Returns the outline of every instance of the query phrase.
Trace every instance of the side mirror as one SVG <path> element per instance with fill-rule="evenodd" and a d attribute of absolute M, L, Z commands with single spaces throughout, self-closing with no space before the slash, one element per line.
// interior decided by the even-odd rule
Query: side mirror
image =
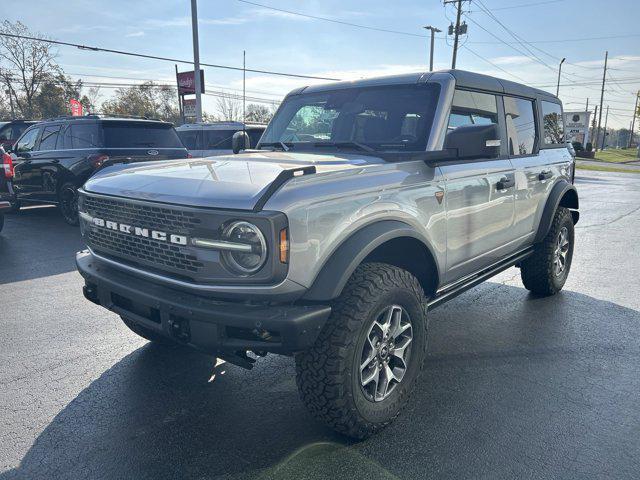
<path fill-rule="evenodd" d="M 251 148 L 249 135 L 244 131 L 239 131 L 233 134 L 232 141 L 232 149 L 234 154 L 238 154 L 242 150 L 246 149 Z"/>
<path fill-rule="evenodd" d="M 459 127 L 447 134 L 444 149 L 456 149 L 458 158 L 464 159 L 487 158 L 494 158 L 499 156 L 500 152 L 500 133 L 497 124 L 488 124 L 484 125 L 469 125 Z"/>

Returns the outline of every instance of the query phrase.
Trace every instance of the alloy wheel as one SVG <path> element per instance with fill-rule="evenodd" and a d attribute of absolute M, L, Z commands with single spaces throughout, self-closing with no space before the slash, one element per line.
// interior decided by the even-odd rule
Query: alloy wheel
<path fill-rule="evenodd" d="M 567 227 L 563 227 L 560 231 L 558 235 L 554 251 L 553 264 L 553 268 L 555 276 L 560 276 L 566 270 L 569 249 L 570 245 L 568 231 Z"/>
<path fill-rule="evenodd" d="M 399 305 L 392 305 L 385 308 L 377 317 L 370 327 L 365 340 L 361 354 L 359 373 L 361 387 L 365 395 L 370 401 L 379 402 L 385 400 L 401 382 L 407 371 L 413 337 L 412 325 L 407 311 Z"/>

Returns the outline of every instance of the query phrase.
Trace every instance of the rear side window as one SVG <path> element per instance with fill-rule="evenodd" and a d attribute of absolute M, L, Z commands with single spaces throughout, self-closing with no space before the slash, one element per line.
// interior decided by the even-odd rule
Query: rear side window
<path fill-rule="evenodd" d="M 48 126 L 44 128 L 40 142 L 39 147 L 39 151 L 44 151 L 55 150 L 58 138 L 58 134 L 60 129 L 60 125 L 56 125 L 52 126 Z"/>
<path fill-rule="evenodd" d="M 536 125 L 533 102 L 530 100 L 519 98 L 504 96 L 504 101 L 509 155 L 522 155 L 533 154 L 536 146 Z"/>
<path fill-rule="evenodd" d="M 263 129 L 247 129 L 246 131 L 250 138 L 250 141 L 251 147 L 255 147 L 259 141 L 264 131 Z"/>
<path fill-rule="evenodd" d="M 104 135 L 104 143 L 106 148 L 184 148 L 183 144 L 179 138 L 175 130 L 171 125 L 163 124 L 157 124 L 150 122 L 115 122 L 107 121 L 102 123 Z"/>
<path fill-rule="evenodd" d="M 101 148 L 98 125 L 95 123 L 89 123 L 85 124 L 79 123 L 69 125 L 64 134 L 64 149 L 84 149 Z"/>
<path fill-rule="evenodd" d="M 565 141 L 564 130 L 564 125 L 561 106 L 557 103 L 542 101 L 543 124 L 544 128 L 544 145 L 564 145 Z"/>
<path fill-rule="evenodd" d="M 204 141 L 205 139 L 204 148 L 206 150 L 211 150 L 232 149 L 232 138 L 236 130 L 204 130 Z"/>
<path fill-rule="evenodd" d="M 201 142 L 201 132 L 196 130 L 181 130 L 177 132 L 178 136 L 185 147 L 190 150 L 199 150 Z"/>
<path fill-rule="evenodd" d="M 455 90 L 448 126 L 448 131 L 451 131 L 461 126 L 473 125 L 498 124 L 497 103 L 495 95 L 483 93 L 460 90 Z"/>
<path fill-rule="evenodd" d="M 6 125 L 3 127 L 1 123 L 0 126 L 0 140 L 11 140 L 12 138 L 12 129 L 11 125 Z"/>

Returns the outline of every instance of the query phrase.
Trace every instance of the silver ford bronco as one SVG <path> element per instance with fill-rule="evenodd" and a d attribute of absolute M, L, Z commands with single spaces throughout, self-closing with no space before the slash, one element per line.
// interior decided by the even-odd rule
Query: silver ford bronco
<path fill-rule="evenodd" d="M 573 182 L 575 164 L 565 144 L 561 101 L 549 93 L 504 80 L 463 71 L 452 70 L 298 88 L 287 96 L 254 150 L 243 149 L 247 138 L 241 131 L 234 136 L 234 155 L 211 158 L 174 160 L 105 168 L 88 181 L 78 195 L 81 227 L 88 249 L 77 254 L 77 266 L 85 281 L 85 298 L 118 314 L 134 333 L 159 344 L 185 344 L 247 368 L 267 352 L 294 356 L 300 395 L 311 413 L 344 434 L 363 439 L 387 425 L 398 415 L 414 388 L 426 357 L 428 311 L 511 266 L 519 267 L 524 286 L 537 295 L 553 295 L 563 287 L 571 266 L 579 200 Z"/>

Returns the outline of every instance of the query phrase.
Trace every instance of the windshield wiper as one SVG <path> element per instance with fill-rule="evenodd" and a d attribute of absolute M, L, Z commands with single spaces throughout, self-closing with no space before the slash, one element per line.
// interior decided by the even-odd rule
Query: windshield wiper
<path fill-rule="evenodd" d="M 316 147 L 333 147 L 340 148 L 345 147 L 350 148 L 354 148 L 369 152 L 375 152 L 375 150 L 369 146 L 355 141 L 343 141 L 339 142 L 319 142 L 312 144 Z"/>
<path fill-rule="evenodd" d="M 288 151 L 293 145 L 291 143 L 288 145 L 281 141 L 276 142 L 260 143 L 260 147 L 264 147 L 263 146 L 267 147 L 278 148 L 278 147 L 284 151 Z"/>

